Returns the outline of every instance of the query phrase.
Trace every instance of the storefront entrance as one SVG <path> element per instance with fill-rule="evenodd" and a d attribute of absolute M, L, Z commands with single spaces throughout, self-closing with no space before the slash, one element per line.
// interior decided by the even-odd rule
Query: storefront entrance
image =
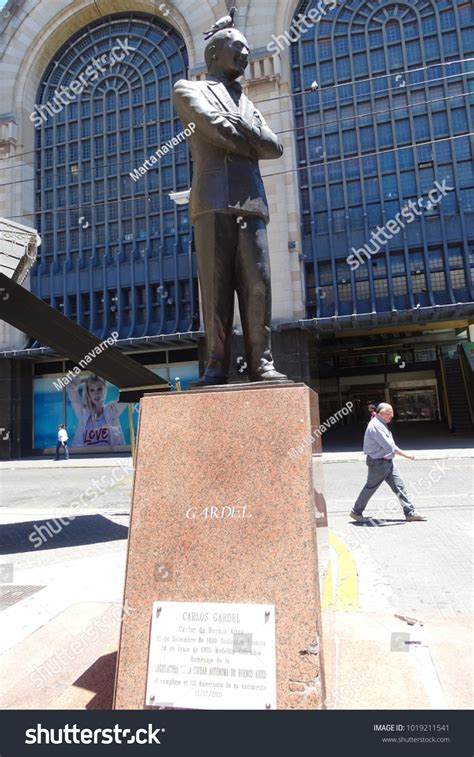
<path fill-rule="evenodd" d="M 393 390 L 392 401 L 396 418 L 398 422 L 418 421 L 440 421 L 440 415 L 436 386 L 432 388 L 428 388 L 408 390 Z"/>

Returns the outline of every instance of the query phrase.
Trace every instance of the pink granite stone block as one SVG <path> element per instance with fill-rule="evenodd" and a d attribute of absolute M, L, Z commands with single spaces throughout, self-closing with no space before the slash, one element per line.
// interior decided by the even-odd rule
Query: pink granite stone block
<path fill-rule="evenodd" d="M 295 457 L 287 454 L 309 437 L 317 408 L 317 396 L 304 384 L 285 384 L 268 386 L 250 385 L 145 397 L 141 404 L 139 434 L 124 598 L 135 611 L 123 620 L 116 681 L 115 704 L 116 709 L 144 709 L 152 605 L 153 601 L 275 604 L 276 620 L 277 709 L 311 709 L 321 707 L 320 630 L 320 608 L 311 444 Z"/>

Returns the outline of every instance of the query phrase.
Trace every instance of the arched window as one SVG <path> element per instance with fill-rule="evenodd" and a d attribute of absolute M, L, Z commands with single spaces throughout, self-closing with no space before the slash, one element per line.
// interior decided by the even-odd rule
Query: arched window
<path fill-rule="evenodd" d="M 191 236 L 187 206 L 176 206 L 168 193 L 190 188 L 190 160 L 183 128 L 171 106 L 172 84 L 187 74 L 187 55 L 183 41 L 177 32 L 161 19 L 143 14 L 111 15 L 80 30 L 59 50 L 43 75 L 34 112 L 30 115 L 36 130 L 36 205 L 38 226 L 42 236 L 41 263 L 35 270 L 32 285 L 35 293 L 102 338 L 117 330 L 122 338 L 189 331 L 198 318 L 197 289 L 191 253 Z"/>
<path fill-rule="evenodd" d="M 474 131 L 472 98 L 469 94 L 469 64 L 456 61 L 474 54 L 474 10 L 471 2 L 448 0 L 405 0 L 381 3 L 377 0 L 352 0 L 323 7 L 317 0 L 303 0 L 296 13 L 314 21 L 311 28 L 301 34 L 291 47 L 292 84 L 295 97 L 296 134 L 302 214 L 303 253 L 306 263 L 308 317 L 402 309 L 439 303 L 469 301 L 473 295 L 466 286 L 462 297 L 449 276 L 449 245 L 456 240 L 463 252 L 467 272 L 468 251 L 474 232 L 470 193 L 474 193 L 472 144 L 467 134 Z M 334 295 L 328 297 L 328 260 L 335 271 L 353 250 L 376 249 L 371 234 L 395 218 L 407 202 L 424 198 L 437 179 L 441 184 L 444 178 L 454 189 L 437 205 L 424 202 L 421 215 L 405 226 L 364 265 L 372 280 L 359 299 L 354 271 L 343 292 L 333 277 Z M 427 271 L 431 245 L 442 246 L 447 285 L 447 293 L 429 283 L 422 290 L 409 279 L 411 249 L 424 256 L 424 267 Z M 391 255 L 404 269 L 395 283 L 389 278 L 386 287 L 375 286 L 375 261 L 389 271 Z M 316 80 L 320 87 L 314 92 L 310 84 Z"/>

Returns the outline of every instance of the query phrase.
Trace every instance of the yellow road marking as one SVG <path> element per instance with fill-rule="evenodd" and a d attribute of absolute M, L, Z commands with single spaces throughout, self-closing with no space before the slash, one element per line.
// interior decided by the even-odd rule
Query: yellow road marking
<path fill-rule="evenodd" d="M 322 603 L 323 609 L 326 609 L 334 605 L 334 609 L 340 611 L 354 610 L 360 608 L 356 563 L 350 551 L 344 542 L 338 537 L 333 532 L 329 531 L 329 546 L 335 551 L 337 558 L 337 584 L 334 590 L 331 563 L 329 563 L 328 568 L 324 577 Z"/>

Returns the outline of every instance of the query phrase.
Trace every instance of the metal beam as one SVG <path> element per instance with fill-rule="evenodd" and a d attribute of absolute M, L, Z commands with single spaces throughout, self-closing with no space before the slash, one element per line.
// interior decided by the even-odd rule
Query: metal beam
<path fill-rule="evenodd" d="M 21 331 L 47 345 L 59 355 L 72 361 L 77 365 L 87 357 L 91 356 L 84 370 L 90 370 L 121 389 L 139 386 L 157 391 L 170 390 L 168 382 L 123 353 L 115 346 L 104 346 L 102 351 L 95 355 L 93 351 L 102 344 L 95 336 L 4 275 L 0 272 L 0 317 Z"/>

